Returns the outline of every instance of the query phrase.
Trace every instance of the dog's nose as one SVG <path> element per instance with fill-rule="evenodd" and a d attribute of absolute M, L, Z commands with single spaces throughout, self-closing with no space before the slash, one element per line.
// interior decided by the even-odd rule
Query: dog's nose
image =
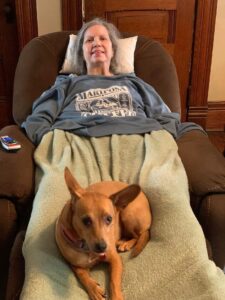
<path fill-rule="evenodd" d="M 107 246 L 105 242 L 106 241 L 101 241 L 95 244 L 95 251 L 98 253 L 104 252 L 106 250 Z"/>

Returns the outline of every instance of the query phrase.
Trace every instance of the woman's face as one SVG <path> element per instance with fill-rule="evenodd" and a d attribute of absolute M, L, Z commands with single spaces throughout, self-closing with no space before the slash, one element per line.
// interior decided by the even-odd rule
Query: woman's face
<path fill-rule="evenodd" d="M 112 42 L 111 42 L 108 31 L 103 25 L 94 25 L 86 30 L 84 36 L 83 49 L 83 53 L 84 59 L 86 63 L 88 74 L 93 69 L 99 68 L 103 68 L 107 71 L 109 71 L 111 60 L 113 56 Z"/>

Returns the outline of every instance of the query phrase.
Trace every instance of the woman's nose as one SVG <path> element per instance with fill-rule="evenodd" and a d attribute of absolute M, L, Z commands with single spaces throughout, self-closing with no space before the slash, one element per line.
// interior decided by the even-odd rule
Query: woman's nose
<path fill-rule="evenodd" d="M 93 41 L 93 45 L 96 46 L 100 45 L 101 42 L 99 38 L 97 37 L 95 37 Z"/>

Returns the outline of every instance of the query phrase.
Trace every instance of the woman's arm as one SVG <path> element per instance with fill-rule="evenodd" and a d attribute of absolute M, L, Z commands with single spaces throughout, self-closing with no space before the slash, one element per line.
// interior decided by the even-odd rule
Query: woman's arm
<path fill-rule="evenodd" d="M 138 91 L 141 96 L 143 103 L 145 112 L 147 117 L 151 118 L 155 116 L 156 115 L 166 114 L 171 112 L 169 108 L 160 96 L 153 87 L 138 77 L 134 76 L 130 76 L 129 79 L 131 79 L 136 86 Z"/>
<path fill-rule="evenodd" d="M 25 122 L 23 122 L 21 126 L 25 129 L 27 135 L 32 142 L 37 145 L 41 140 L 44 134 L 50 131 L 55 120 L 60 113 L 63 107 L 63 104 L 67 94 L 67 90 L 69 85 L 70 79 L 57 83 L 53 87 L 46 91 L 34 102 L 32 110 L 32 114 L 28 116 Z"/>

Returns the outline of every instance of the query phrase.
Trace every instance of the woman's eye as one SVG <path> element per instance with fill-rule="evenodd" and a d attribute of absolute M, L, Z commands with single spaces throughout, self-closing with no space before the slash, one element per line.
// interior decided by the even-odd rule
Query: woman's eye
<path fill-rule="evenodd" d="M 105 221 L 108 226 L 112 221 L 112 216 L 109 215 L 105 217 Z"/>

